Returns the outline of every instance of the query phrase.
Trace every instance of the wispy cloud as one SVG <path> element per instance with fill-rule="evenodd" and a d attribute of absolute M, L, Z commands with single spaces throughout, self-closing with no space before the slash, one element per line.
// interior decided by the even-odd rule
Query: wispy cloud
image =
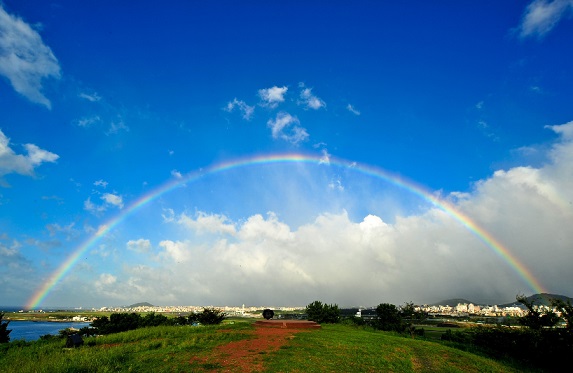
<path fill-rule="evenodd" d="M 0 52 L 0 74 L 6 77 L 10 82 L 14 90 L 33 102 L 51 109 L 51 102 L 42 92 L 42 81 L 46 78 L 60 78 L 60 67 L 58 61 L 49 47 L 44 44 L 38 32 L 20 18 L 9 14 L 5 11 L 0 2 Z"/>
<path fill-rule="evenodd" d="M 95 124 L 101 122 L 101 118 L 97 115 L 89 117 L 86 117 L 79 119 L 74 122 L 77 126 L 86 128 L 90 127 Z"/>
<path fill-rule="evenodd" d="M 117 134 L 121 131 L 124 131 L 129 132 L 129 127 L 124 123 L 123 119 L 119 118 L 118 120 L 114 121 L 112 121 L 109 128 L 106 132 L 106 135 L 113 135 Z"/>
<path fill-rule="evenodd" d="M 268 127 L 271 128 L 272 136 L 275 139 L 282 139 L 296 145 L 301 142 L 306 140 L 309 136 L 305 128 L 301 127 L 299 119 L 285 112 L 279 112 L 274 120 L 270 118 L 267 123 Z"/>
<path fill-rule="evenodd" d="M 25 144 L 24 147 L 28 155 L 16 154 L 10 146 L 10 140 L 0 129 L 0 185 L 2 176 L 13 173 L 30 176 L 33 176 L 35 168 L 45 162 L 55 162 L 59 157 L 58 155 L 42 149 L 33 144 Z"/>
<path fill-rule="evenodd" d="M 91 102 L 97 102 L 101 100 L 101 96 L 99 96 L 96 92 L 90 93 L 85 93 L 83 92 L 78 95 L 81 98 Z"/>
<path fill-rule="evenodd" d="M 535 0 L 527 6 L 522 17 L 521 23 L 518 27 L 519 37 L 522 38 L 533 37 L 542 38 L 548 33 L 565 17 L 570 17 L 573 12 L 573 0 L 555 0 L 551 1 L 543 0 Z"/>
<path fill-rule="evenodd" d="M 319 110 L 318 109 L 326 107 L 326 103 L 321 99 L 312 93 L 312 88 L 305 87 L 304 83 L 299 83 L 299 88 L 301 88 L 300 97 L 298 104 L 304 106 L 309 109 Z"/>
<path fill-rule="evenodd" d="M 250 120 L 252 117 L 254 113 L 254 106 L 251 106 L 247 105 L 244 101 L 236 99 L 235 97 L 232 101 L 228 102 L 224 110 L 228 112 L 232 112 L 237 108 L 239 109 L 242 114 L 242 115 L 245 120 Z"/>
<path fill-rule="evenodd" d="M 284 95 L 288 92 L 288 87 L 285 86 L 281 87 L 274 86 L 266 89 L 261 89 L 257 92 L 261 100 L 261 105 L 271 108 L 277 108 L 278 104 L 284 102 Z"/>
<path fill-rule="evenodd" d="M 356 109 L 353 105 L 349 104 L 348 104 L 346 108 L 349 111 L 354 114 L 358 116 L 361 115 L 361 112 Z"/>

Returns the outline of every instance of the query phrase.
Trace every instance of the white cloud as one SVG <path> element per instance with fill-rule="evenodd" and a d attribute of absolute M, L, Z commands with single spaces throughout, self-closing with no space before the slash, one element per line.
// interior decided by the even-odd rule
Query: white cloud
<path fill-rule="evenodd" d="M 130 250 L 134 251 L 138 253 L 150 253 L 152 249 L 152 247 L 150 241 L 146 239 L 139 239 L 135 240 L 129 240 L 126 245 L 128 250 Z"/>
<path fill-rule="evenodd" d="M 354 114 L 358 116 L 361 115 L 361 112 L 356 109 L 353 105 L 349 104 L 348 104 L 346 108 L 349 111 Z"/>
<path fill-rule="evenodd" d="M 91 201 L 91 197 L 88 197 L 84 202 L 84 209 L 96 215 L 97 215 L 105 211 L 112 206 L 121 209 L 124 207 L 123 200 L 121 196 L 115 194 L 109 193 L 105 193 L 99 197 L 104 202 L 101 204 L 96 204 Z"/>
<path fill-rule="evenodd" d="M 75 123 L 77 126 L 86 128 L 90 127 L 95 124 L 101 122 L 101 118 L 99 116 L 95 115 L 90 117 L 85 117 L 75 121 Z"/>
<path fill-rule="evenodd" d="M 4 133 L 0 130 L 0 178 L 5 175 L 12 173 L 15 173 L 28 176 L 34 176 L 34 168 L 46 162 L 54 163 L 60 156 L 45 150 L 44 150 L 33 144 L 25 144 L 24 146 L 28 155 L 16 154 L 10 146 L 10 139 L 6 137 Z"/>
<path fill-rule="evenodd" d="M 122 197 L 118 195 L 110 193 L 106 193 L 101 196 L 101 199 L 105 201 L 106 204 L 112 205 L 117 207 L 121 209 L 124 206 Z"/>
<path fill-rule="evenodd" d="M 98 186 L 104 188 L 105 190 L 106 186 L 107 188 L 108 182 L 105 181 L 101 179 L 96 181 L 93 184 L 94 186 Z"/>
<path fill-rule="evenodd" d="M 284 102 L 284 96 L 288 90 L 287 86 L 280 87 L 275 86 L 265 89 L 260 89 L 258 92 L 259 96 L 262 101 L 261 105 L 273 108 L 277 108 L 278 104 Z"/>
<path fill-rule="evenodd" d="M 51 108 L 51 103 L 42 92 L 42 81 L 46 78 L 60 78 L 60 67 L 58 61 L 49 47 L 44 44 L 39 34 L 19 17 L 8 14 L 0 3 L 0 51 L 0 74 L 6 77 L 10 82 L 14 90 L 33 102 Z"/>
<path fill-rule="evenodd" d="M 171 176 L 172 176 L 178 179 L 182 179 L 183 176 L 182 175 L 179 171 L 175 170 L 172 170 L 171 172 Z"/>
<path fill-rule="evenodd" d="M 242 114 L 243 118 L 243 119 L 247 120 L 251 119 L 254 113 L 254 106 L 250 106 L 248 105 L 243 101 L 236 98 L 234 98 L 234 100 L 227 103 L 227 106 L 223 109 L 228 112 L 233 112 L 235 108 L 238 108 Z"/>
<path fill-rule="evenodd" d="M 106 135 L 116 134 L 120 131 L 124 131 L 128 132 L 130 128 L 126 125 L 122 119 L 119 119 L 116 121 L 111 122 L 110 126 L 107 132 L 106 131 Z"/>
<path fill-rule="evenodd" d="M 560 21 L 564 17 L 572 16 L 573 8 L 573 0 L 555 0 L 551 1 L 541 0 L 535 0 L 527 6 L 522 17 L 522 21 L 518 28 L 520 38 L 533 37 L 542 38 L 554 28 Z"/>
<path fill-rule="evenodd" d="M 90 93 L 83 93 L 83 92 L 78 95 L 81 98 L 91 102 L 97 102 L 101 100 L 101 96 L 99 96 L 96 92 Z"/>
<path fill-rule="evenodd" d="M 212 214 L 210 215 L 203 212 L 197 212 L 194 219 L 182 213 L 178 220 L 178 223 L 183 225 L 192 230 L 198 233 L 215 233 L 233 235 L 236 233 L 234 224 L 230 223 L 228 218 L 223 215 Z M 171 214 L 173 214 L 173 210 L 171 210 Z"/>
<path fill-rule="evenodd" d="M 330 164 L 331 153 L 330 155 L 327 150 L 328 149 L 322 149 L 322 155 L 319 161 L 319 164 Z"/>
<path fill-rule="evenodd" d="M 304 85 L 299 85 L 302 89 L 300 95 L 300 99 L 298 102 L 299 105 L 303 105 L 307 108 L 317 110 L 326 107 L 326 103 L 321 99 L 312 93 L 312 88 L 305 88 Z"/>
<path fill-rule="evenodd" d="M 279 112 L 274 120 L 269 118 L 267 125 L 271 129 L 273 138 L 276 139 L 282 139 L 296 145 L 301 142 L 306 140 L 309 136 L 305 128 L 301 127 L 298 118 L 285 112 Z"/>
<path fill-rule="evenodd" d="M 354 222 L 346 211 L 319 214 L 314 221 L 295 227 L 280 220 L 276 214 L 257 214 L 235 221 L 221 215 L 201 212 L 192 217 L 182 214 L 177 217 L 170 210 L 170 221 L 188 229 L 183 239 L 166 239 L 160 243 L 159 268 L 136 266 L 127 270 L 130 277 L 125 291 L 146 295 L 147 299 L 177 299 L 176 303 L 277 305 L 290 304 L 304 305 L 316 299 L 345 306 L 358 305 L 375 305 L 381 302 L 400 304 L 407 301 L 429 302 L 450 297 L 462 296 L 476 302 L 511 301 L 517 293 L 530 293 L 532 289 L 506 260 L 450 215 L 435 206 L 416 214 L 396 217 L 395 222 L 389 223 L 372 213 Z M 522 262 L 541 283 L 554 293 L 567 294 L 573 275 L 570 269 L 573 256 L 570 246 L 573 235 L 573 126 L 573 122 L 564 125 L 547 127 L 559 135 L 559 139 L 550 150 L 549 162 L 540 168 L 520 167 L 497 171 L 491 177 L 477 182 L 471 192 L 455 192 L 446 197 L 455 209 L 468 217 L 503 244 L 513 257 Z M 342 186 L 334 179 L 332 187 Z"/>

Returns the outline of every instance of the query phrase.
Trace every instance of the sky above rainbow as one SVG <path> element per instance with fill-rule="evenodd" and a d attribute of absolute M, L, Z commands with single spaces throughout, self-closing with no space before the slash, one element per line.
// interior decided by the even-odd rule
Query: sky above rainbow
<path fill-rule="evenodd" d="M 426 303 L 456 297 L 483 303 L 509 303 L 517 295 L 545 291 L 569 296 L 573 273 L 566 264 L 573 262 L 573 156 L 572 69 L 567 59 L 573 27 L 573 1 L 563 0 L 510 3 L 448 4 L 359 2 L 326 6 L 313 0 L 304 4 L 216 1 L 205 4 L 164 5 L 143 1 L 136 8 L 105 1 L 87 5 L 66 0 L 55 3 L 7 0 L 0 4 L 0 267 L 0 305 L 39 307 L 102 307 L 146 301 L 157 305 L 305 305 L 315 300 L 347 306 L 405 302 Z"/>

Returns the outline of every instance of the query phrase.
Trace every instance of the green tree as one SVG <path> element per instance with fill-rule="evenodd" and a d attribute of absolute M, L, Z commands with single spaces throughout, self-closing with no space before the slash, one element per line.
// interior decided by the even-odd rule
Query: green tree
<path fill-rule="evenodd" d="M 340 320 L 340 312 L 339 308 L 337 304 L 330 304 L 332 305 L 324 304 L 319 301 L 315 301 L 306 306 L 305 311 L 307 315 L 308 320 L 317 322 L 318 323 L 338 323 Z"/>
<path fill-rule="evenodd" d="M 568 299 L 566 304 L 563 300 L 557 299 L 553 299 L 551 302 L 552 306 L 561 313 L 561 318 L 565 321 L 566 325 L 566 330 L 569 332 L 573 332 L 573 307 Z"/>
<path fill-rule="evenodd" d="M 400 332 L 404 329 L 402 316 L 400 311 L 395 305 L 386 303 L 382 303 L 377 306 L 376 310 L 377 318 L 375 326 L 380 330 L 389 331 L 395 331 Z"/>
<path fill-rule="evenodd" d="M 424 328 L 416 328 L 413 324 L 418 324 L 424 321 L 427 317 L 427 313 L 419 311 L 417 311 L 413 303 L 409 302 L 400 307 L 400 314 L 402 318 L 403 327 L 413 338 L 415 334 L 416 335 L 424 335 Z"/>
<path fill-rule="evenodd" d="M 524 295 L 517 295 L 516 300 L 524 305 L 528 310 L 527 314 L 519 319 L 520 324 L 529 328 L 533 330 L 540 330 L 545 327 L 553 327 L 558 323 L 559 318 L 552 310 L 546 309 L 540 310 L 534 303 L 536 302 L 528 300 Z"/>
<path fill-rule="evenodd" d="M 204 325 L 214 325 L 219 324 L 225 319 L 226 315 L 222 310 L 213 308 L 204 308 L 202 312 L 197 315 L 197 321 Z"/>
<path fill-rule="evenodd" d="M 141 326 L 146 327 L 165 325 L 167 325 L 170 323 L 168 318 L 166 316 L 152 312 L 147 314 L 141 319 Z"/>
<path fill-rule="evenodd" d="M 12 330 L 8 330 L 7 328 L 10 321 L 3 321 L 4 313 L 0 313 L 0 343 L 8 343 L 10 340 L 9 334 L 10 334 Z"/>

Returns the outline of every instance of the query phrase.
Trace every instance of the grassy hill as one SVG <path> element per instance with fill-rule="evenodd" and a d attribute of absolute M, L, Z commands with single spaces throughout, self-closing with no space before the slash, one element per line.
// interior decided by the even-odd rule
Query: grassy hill
<path fill-rule="evenodd" d="M 148 372 L 214 372 L 223 370 L 213 357 L 218 346 L 253 338 L 253 326 L 246 322 L 237 322 L 214 327 L 185 327 L 179 326 L 146 328 L 99 337 L 86 338 L 84 346 L 73 349 L 64 349 L 64 340 L 56 339 L 27 343 L 18 341 L 0 346 L 0 364 L 3 372 L 52 372 L 56 371 L 115 372 L 133 371 Z M 403 337 L 383 332 L 343 325 L 323 325 L 321 329 L 308 332 L 302 332 L 288 338 L 279 350 L 261 353 L 257 358 L 266 372 L 347 372 L 351 371 L 366 372 L 372 371 L 415 372 L 520 372 L 528 371 L 522 367 L 515 367 L 502 362 L 449 347 L 440 343 Z"/>

